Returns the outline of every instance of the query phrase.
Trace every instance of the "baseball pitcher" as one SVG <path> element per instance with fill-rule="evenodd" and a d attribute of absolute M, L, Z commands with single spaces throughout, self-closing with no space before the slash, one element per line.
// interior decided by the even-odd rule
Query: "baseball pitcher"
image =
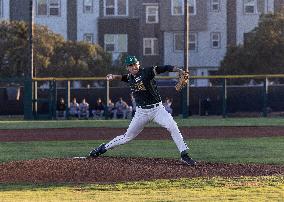
<path fill-rule="evenodd" d="M 170 113 L 167 112 L 162 104 L 162 101 L 156 85 L 155 76 L 161 73 L 168 72 L 179 72 L 180 78 L 176 88 L 177 92 L 186 85 L 188 81 L 188 73 L 176 67 L 168 65 L 164 66 L 156 66 L 145 68 L 141 68 L 139 62 L 135 56 L 126 56 L 125 63 L 129 72 L 128 74 L 120 75 L 107 74 L 107 80 L 120 80 L 129 84 L 132 93 L 136 101 L 136 112 L 125 134 L 116 137 L 106 144 L 102 144 L 98 147 L 94 149 L 89 153 L 89 157 L 96 157 L 115 147 L 126 143 L 133 139 L 142 131 L 144 127 L 149 121 L 153 121 L 157 123 L 168 130 L 181 155 L 181 161 L 186 164 L 192 166 L 196 166 L 196 161 L 189 157 L 187 144 L 185 143 L 176 123 Z"/>

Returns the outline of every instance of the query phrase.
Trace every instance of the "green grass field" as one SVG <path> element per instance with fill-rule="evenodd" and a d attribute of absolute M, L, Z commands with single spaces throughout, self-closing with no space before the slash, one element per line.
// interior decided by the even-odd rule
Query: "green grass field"
<path fill-rule="evenodd" d="M 284 146 L 284 137 L 264 137 L 262 138 L 248 138 L 244 139 L 240 138 L 224 139 L 193 139 L 187 142 L 190 147 L 190 154 L 196 159 L 200 161 L 235 163 L 255 163 L 278 164 L 284 164 L 284 154 L 283 150 Z M 0 142 L 0 162 L 4 162 L 18 160 L 23 160 L 45 158 L 62 158 L 87 155 L 91 149 L 106 141 L 91 140 L 93 141 L 50 141 L 12 142 Z M 172 140 L 134 140 L 128 143 L 106 153 L 107 156 L 142 157 L 177 158 L 179 157 L 178 151 Z"/>
<path fill-rule="evenodd" d="M 106 185 L 72 185 L 58 186 L 46 185 L 42 186 L 28 185 L 18 185 L 0 186 L 0 201 L 23 202 L 23 201 L 32 202 L 44 201 L 57 202 L 66 201 L 83 202 L 92 201 L 96 202 L 122 201 L 130 202 L 137 201 L 178 201 L 182 202 L 189 201 L 253 201 L 257 202 L 264 201 L 283 201 L 284 197 L 284 178 L 280 176 L 272 177 L 251 177 L 229 178 L 202 178 L 171 180 L 160 180 L 144 182 L 122 183 Z"/>
<path fill-rule="evenodd" d="M 13 201 L 96 201 L 259 201 L 284 201 L 284 176 L 271 176 L 271 177 L 209 178 L 200 178 L 173 180 L 163 180 L 99 185 L 97 184 L 89 184 L 73 185 L 67 184 L 57 185 L 47 184 L 49 185 L 0 184 L 0 202 Z M 191 154 L 195 159 L 203 161 L 234 163 L 264 163 L 284 165 L 284 137 L 262 137 L 260 138 L 203 139 L 193 139 L 188 142 Z M 92 141 L 60 141 L 0 142 L 0 162 L 46 158 L 61 158 L 86 155 L 92 147 L 96 146 L 104 141 L 94 140 Z M 173 142 L 169 140 L 135 140 L 131 142 L 107 153 L 110 156 L 120 156 L 172 158 L 178 158 L 179 155 Z M 57 128 L 86 127 L 128 127 L 129 120 L 118 121 L 70 120 L 66 121 L 0 121 L 0 129 Z M 224 119 L 218 118 L 214 119 L 202 118 L 197 119 L 176 119 L 179 126 L 272 126 L 284 126 L 284 119 L 276 118 L 268 118 Z"/>

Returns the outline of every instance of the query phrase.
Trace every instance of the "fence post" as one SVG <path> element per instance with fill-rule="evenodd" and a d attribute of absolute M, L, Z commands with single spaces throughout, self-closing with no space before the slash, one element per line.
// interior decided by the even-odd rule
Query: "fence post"
<path fill-rule="evenodd" d="M 263 117 L 267 117 L 267 112 L 268 114 L 267 110 L 267 106 L 268 102 L 267 104 L 268 98 L 268 85 L 269 81 L 268 83 L 268 78 L 266 77 L 263 84 L 263 94 L 262 92 L 263 96 Z"/>
<path fill-rule="evenodd" d="M 56 119 L 56 109 L 57 105 L 56 107 L 57 101 L 57 91 L 56 80 L 52 80 L 51 82 L 51 86 L 49 87 L 51 87 L 50 91 L 51 101 L 50 105 L 51 103 L 50 110 L 50 118 L 52 119 Z"/>
<path fill-rule="evenodd" d="M 66 80 L 65 87 L 65 93 L 66 109 L 66 120 L 69 116 L 70 102 L 71 101 L 70 98 L 70 81 L 68 80 Z"/>
<path fill-rule="evenodd" d="M 32 85 L 32 79 L 30 78 L 26 78 L 24 82 L 24 119 L 27 120 L 32 120 L 33 118 L 33 100 Z"/>
<path fill-rule="evenodd" d="M 110 95 L 109 97 L 110 93 L 110 82 L 107 78 L 106 83 L 106 87 L 107 87 L 106 91 L 107 89 L 106 96 L 106 105 L 104 113 L 105 115 L 105 119 L 109 119 L 109 115 L 108 111 L 109 107 L 109 103 Z"/>
<path fill-rule="evenodd" d="M 53 93 L 54 97 L 54 101 L 53 105 L 54 103 L 53 108 L 53 119 L 54 119 L 58 118 L 56 117 L 57 103 L 57 83 L 55 79 L 54 82 L 54 95 Z"/>
<path fill-rule="evenodd" d="M 222 115 L 224 119 L 227 115 L 227 82 L 226 78 L 224 78 L 222 84 Z"/>

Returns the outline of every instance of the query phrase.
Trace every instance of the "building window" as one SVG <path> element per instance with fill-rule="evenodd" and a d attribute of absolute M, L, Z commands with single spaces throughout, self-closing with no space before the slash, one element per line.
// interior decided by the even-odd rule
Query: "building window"
<path fill-rule="evenodd" d="M 87 33 L 85 34 L 84 35 L 84 41 L 89 42 L 87 43 L 93 44 L 93 40 L 94 36 L 92 33 Z"/>
<path fill-rule="evenodd" d="M 128 0 L 104 0 L 104 15 L 107 16 L 128 16 Z"/>
<path fill-rule="evenodd" d="M 174 36 L 174 52 L 176 52 L 183 51 L 184 49 L 184 34 L 182 33 L 175 33 Z M 197 33 L 191 33 L 193 32 L 189 33 L 189 40 L 188 42 L 189 46 L 189 50 L 192 51 L 197 51 Z"/>
<path fill-rule="evenodd" d="M 143 41 L 143 54 L 146 55 L 158 55 L 158 39 L 156 38 L 144 38 Z"/>
<path fill-rule="evenodd" d="M 184 13 L 184 0 L 171 0 L 171 9 L 172 15 L 183 15 Z M 196 0 L 187 0 L 188 2 L 188 7 L 189 15 L 196 15 Z"/>
<path fill-rule="evenodd" d="M 47 9 L 48 11 L 47 6 L 48 6 L 47 3 L 48 3 L 47 0 L 37 0 L 37 15 L 47 15 Z"/>
<path fill-rule="evenodd" d="M 256 14 L 257 12 L 257 0 L 243 0 L 244 4 L 244 13 L 247 14 Z"/>
<path fill-rule="evenodd" d="M 60 1 L 58 0 L 49 0 L 49 15 L 52 16 L 59 16 L 60 14 Z"/>
<path fill-rule="evenodd" d="M 86 13 L 92 13 L 93 11 L 93 0 L 84 0 L 83 5 L 83 12 Z"/>
<path fill-rule="evenodd" d="M 42 16 L 60 16 L 60 0 L 37 0 L 37 5 L 36 3 L 37 9 L 37 15 Z"/>
<path fill-rule="evenodd" d="M 220 0 L 211 0 L 211 11 L 215 12 L 219 12 L 220 10 Z"/>
<path fill-rule="evenodd" d="M 105 34 L 104 37 L 104 45 L 105 51 L 115 53 L 122 53 L 127 52 L 128 48 L 127 49 L 128 45 L 127 39 L 128 41 L 127 34 Z"/>
<path fill-rule="evenodd" d="M 197 40 L 198 42 L 197 37 L 197 33 L 190 33 L 189 36 L 189 50 L 193 51 L 197 51 Z"/>
<path fill-rule="evenodd" d="M 158 8 L 160 7 L 156 6 L 146 6 L 146 23 L 158 23 L 159 21 L 158 15 L 159 17 Z"/>
<path fill-rule="evenodd" d="M 220 32 L 214 32 L 212 33 L 211 34 L 211 48 L 215 48 L 214 49 L 222 47 L 221 46 L 221 36 Z"/>

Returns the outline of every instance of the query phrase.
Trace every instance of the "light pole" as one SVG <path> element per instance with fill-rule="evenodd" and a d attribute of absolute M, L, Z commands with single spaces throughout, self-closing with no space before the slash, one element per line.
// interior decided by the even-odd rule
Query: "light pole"
<path fill-rule="evenodd" d="M 32 109 L 33 117 L 34 119 L 37 113 L 37 82 L 32 79 L 36 77 L 36 72 L 34 66 L 34 59 L 33 44 L 34 26 L 34 15 L 33 4 L 33 0 L 29 0 L 29 40 L 29 57 L 30 71 L 31 89 L 32 93 L 31 95 Z"/>
<path fill-rule="evenodd" d="M 29 58 L 30 72 L 30 76 L 31 78 L 35 77 L 35 74 L 33 60 L 33 31 L 34 33 L 33 25 L 34 21 L 33 8 L 33 0 L 30 0 L 29 3 L 29 24 L 28 22 L 29 30 Z"/>
<path fill-rule="evenodd" d="M 189 12 L 188 5 L 188 0 L 184 0 L 184 69 L 185 71 L 189 71 L 189 64 L 188 55 L 189 43 L 188 45 L 189 37 L 189 19 L 188 10 Z M 189 84 L 187 84 L 187 87 L 182 90 L 182 96 L 183 102 L 182 100 L 183 106 L 182 104 L 183 110 L 183 118 L 187 118 L 189 115 Z"/>

